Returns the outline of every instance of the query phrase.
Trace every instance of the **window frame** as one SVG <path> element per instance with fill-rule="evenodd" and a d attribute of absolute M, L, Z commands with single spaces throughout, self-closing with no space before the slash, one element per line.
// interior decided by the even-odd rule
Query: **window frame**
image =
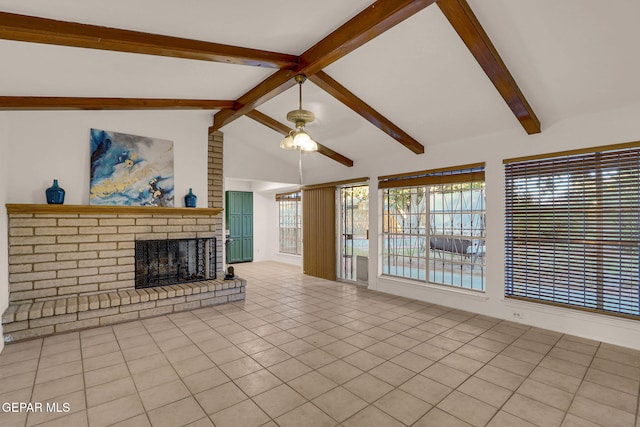
<path fill-rule="evenodd" d="M 505 196 L 505 298 L 557 306 L 606 315 L 640 320 L 640 208 L 640 142 L 627 143 L 504 160 Z M 558 227 L 546 236 L 535 231 L 565 222 L 565 227 Z M 539 183 L 544 178 L 545 187 Z"/>
<path fill-rule="evenodd" d="M 294 255 L 298 256 L 302 255 L 302 209 L 301 194 L 300 190 L 295 192 L 285 193 L 276 195 L 276 200 L 278 203 L 278 253 L 289 255 Z M 287 250 L 286 246 L 291 246 L 289 245 L 283 245 L 283 234 L 293 229 L 295 246 L 292 250 Z M 287 206 L 295 212 L 291 215 L 288 215 L 287 218 L 293 218 L 294 227 L 283 227 L 283 211 Z"/>
<path fill-rule="evenodd" d="M 431 284 L 447 288 L 484 293 L 486 289 L 486 220 L 484 162 L 467 165 L 379 177 L 379 186 L 381 205 L 381 245 L 380 256 L 381 272 L 382 276 L 416 281 L 420 283 Z M 431 230 L 434 220 L 431 206 L 438 194 L 442 197 L 447 194 L 454 194 L 462 191 L 453 188 L 458 185 L 470 185 L 468 197 L 472 206 L 478 183 L 481 191 L 481 227 L 470 227 L 466 235 L 462 228 L 462 217 L 472 217 L 477 210 L 462 208 L 466 198 L 460 194 L 460 207 L 440 212 L 443 218 L 449 216 L 451 221 L 460 221 L 461 226 L 458 233 L 443 234 L 444 230 L 436 236 Z M 418 233 L 406 232 L 396 225 L 390 207 L 388 203 L 393 191 L 409 193 L 406 197 L 415 197 L 407 206 L 418 201 L 420 192 L 425 208 L 417 212 L 409 212 L 403 216 L 419 215 L 422 219 L 414 221 L 416 228 L 410 222 L 409 229 Z M 400 240 L 402 241 L 401 256 L 388 249 Z M 392 264 L 398 265 L 398 257 L 401 262 L 402 273 L 394 275 L 391 271 Z M 409 272 L 405 274 L 406 264 L 409 259 L 417 261 L 417 267 L 412 267 L 409 261 Z M 404 254 L 407 235 L 409 240 L 409 255 Z M 477 267 L 481 268 L 480 277 L 472 271 Z M 440 192 L 433 194 L 433 187 L 439 187 Z M 410 254 L 413 250 L 418 250 L 416 257 Z M 462 272 L 468 266 L 471 273 Z M 445 271 L 445 263 L 452 271 Z M 440 269 L 436 268 L 436 263 L 442 264 Z M 437 260 L 431 255 L 440 254 Z M 458 267 L 458 272 L 453 270 L 454 265 Z M 420 269 L 423 261 L 425 267 Z M 451 188 L 447 191 L 443 191 L 447 187 Z M 445 275 L 451 277 L 447 281 Z"/>

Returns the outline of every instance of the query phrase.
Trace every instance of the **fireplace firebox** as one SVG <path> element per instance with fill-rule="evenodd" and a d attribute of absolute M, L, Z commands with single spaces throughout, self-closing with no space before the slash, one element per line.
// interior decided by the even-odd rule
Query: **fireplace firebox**
<path fill-rule="evenodd" d="M 216 278 L 216 238 L 194 238 L 192 239 L 142 240 L 135 241 L 135 288 L 143 288 L 192 282 Z"/>

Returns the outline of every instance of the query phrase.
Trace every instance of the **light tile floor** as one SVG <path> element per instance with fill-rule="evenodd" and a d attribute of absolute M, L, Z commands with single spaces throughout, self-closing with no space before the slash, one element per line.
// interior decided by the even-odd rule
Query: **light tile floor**
<path fill-rule="evenodd" d="M 557 426 L 639 426 L 638 401 L 640 382 L 640 352 L 403 298 L 369 291 L 362 287 L 303 276 L 298 269 L 277 263 L 236 264 L 236 271 L 248 280 L 247 301 L 7 345 L 0 356 L 0 402 L 40 402 L 59 405 L 58 412 L 11 413 L 0 410 L 0 426 L 204 426 L 386 426 Z"/>

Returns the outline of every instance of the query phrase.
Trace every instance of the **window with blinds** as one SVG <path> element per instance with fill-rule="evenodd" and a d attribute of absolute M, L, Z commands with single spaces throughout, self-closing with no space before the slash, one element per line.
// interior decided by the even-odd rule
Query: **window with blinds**
<path fill-rule="evenodd" d="M 294 193 L 276 194 L 276 200 L 279 205 L 279 252 L 288 254 L 301 255 L 302 251 L 302 209 L 300 192 L 292 192 Z"/>
<path fill-rule="evenodd" d="M 485 202 L 484 163 L 448 168 L 416 172 L 406 174 L 380 177 L 378 186 L 382 191 L 382 271 L 384 275 L 399 277 L 443 285 L 481 291 L 485 289 Z"/>
<path fill-rule="evenodd" d="M 505 294 L 509 297 L 560 305 L 603 313 L 636 318 L 640 315 L 640 142 L 584 151 L 559 153 L 543 158 L 505 160 L 506 252 L 506 271 Z"/>

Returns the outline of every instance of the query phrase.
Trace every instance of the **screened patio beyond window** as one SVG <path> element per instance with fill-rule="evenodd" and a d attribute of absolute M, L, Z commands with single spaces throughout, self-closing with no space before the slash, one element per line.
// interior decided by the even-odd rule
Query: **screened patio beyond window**
<path fill-rule="evenodd" d="M 394 177 L 381 177 L 379 186 L 382 190 L 383 211 L 382 256 L 382 274 L 472 290 L 484 291 L 485 282 L 485 200 L 484 165 L 470 165 L 453 169 L 420 172 Z"/>

